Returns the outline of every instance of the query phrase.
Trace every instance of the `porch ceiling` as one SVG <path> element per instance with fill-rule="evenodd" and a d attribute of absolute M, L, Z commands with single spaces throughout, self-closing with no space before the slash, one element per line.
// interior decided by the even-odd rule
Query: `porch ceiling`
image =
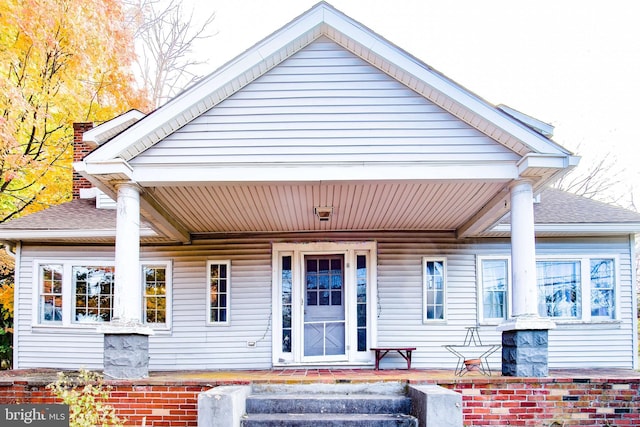
<path fill-rule="evenodd" d="M 190 233 L 247 232 L 296 232 L 334 230 L 456 230 L 483 207 L 486 203 L 503 189 L 506 183 L 502 181 L 423 181 L 395 182 L 391 181 L 339 182 L 318 181 L 294 183 L 231 183 L 216 185 L 150 187 L 144 190 Z M 314 214 L 314 206 L 333 206 L 333 215 L 329 221 L 321 222 Z"/>

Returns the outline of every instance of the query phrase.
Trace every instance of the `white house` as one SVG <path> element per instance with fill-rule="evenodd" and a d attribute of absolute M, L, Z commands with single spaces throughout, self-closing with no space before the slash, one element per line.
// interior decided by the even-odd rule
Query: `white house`
<path fill-rule="evenodd" d="M 546 188 L 579 160 L 551 139 L 552 127 L 509 108 L 491 105 L 323 1 L 148 116 L 133 110 L 96 127 L 79 123 L 76 143 L 77 199 L 0 225 L 0 239 L 16 250 L 15 368 L 102 368 L 107 336 L 143 337 L 141 349 L 148 345 L 148 361 L 141 362 L 150 370 L 263 369 L 299 366 L 374 367 L 374 347 L 414 347 L 413 368 L 454 368 L 458 360 L 443 345 L 462 344 L 469 327 L 477 327 L 484 344 L 499 345 L 504 331 L 544 331 L 549 368 L 602 367 L 636 368 L 637 360 L 634 233 L 640 231 L 639 214 Z M 401 357 L 384 358 L 382 367 L 405 367 Z M 500 351 L 488 358 L 493 368 L 501 365 Z"/>

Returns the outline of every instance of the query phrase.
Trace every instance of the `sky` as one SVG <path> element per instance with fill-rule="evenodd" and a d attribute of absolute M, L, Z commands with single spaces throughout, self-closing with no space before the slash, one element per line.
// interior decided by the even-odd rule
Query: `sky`
<path fill-rule="evenodd" d="M 640 26 L 640 2 L 632 0 L 329 0 L 330 4 L 461 85 L 493 104 L 504 104 L 555 126 L 554 140 L 582 157 L 582 169 L 608 153 L 612 159 L 610 173 L 624 181 L 614 190 L 623 194 L 633 187 L 635 200 L 640 204 Z M 211 30 L 215 35 L 194 47 L 204 64 L 199 72 L 206 75 L 315 5 L 317 0 L 184 0 L 187 6 L 194 5 L 197 17 L 215 11 L 216 15 Z"/>

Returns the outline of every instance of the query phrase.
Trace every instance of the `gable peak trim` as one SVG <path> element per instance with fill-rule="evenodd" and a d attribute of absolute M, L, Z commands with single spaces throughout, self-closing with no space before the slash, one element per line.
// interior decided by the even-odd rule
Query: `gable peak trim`
<path fill-rule="evenodd" d="M 522 156 L 531 153 L 566 155 L 570 153 L 527 125 L 500 110 L 446 77 L 361 24 L 334 8 L 325 1 L 321 1 L 312 8 L 183 92 L 163 106 L 86 157 L 87 162 L 102 161 L 120 157 L 127 161 L 149 148 L 162 139 L 240 90 L 320 37 L 325 36 L 390 76 L 503 145 Z"/>

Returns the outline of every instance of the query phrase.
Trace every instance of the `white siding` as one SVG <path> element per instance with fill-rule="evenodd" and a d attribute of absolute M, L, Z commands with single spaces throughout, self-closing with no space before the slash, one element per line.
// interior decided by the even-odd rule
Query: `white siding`
<path fill-rule="evenodd" d="M 171 260 L 173 264 L 173 322 L 171 331 L 159 332 L 150 338 L 151 370 L 202 369 L 266 369 L 271 367 L 271 243 L 288 241 L 351 240 L 376 240 L 378 244 L 378 345 L 415 345 L 414 364 L 416 368 L 454 368 L 456 359 L 441 346 L 448 344 L 462 344 L 467 327 L 477 325 L 475 268 L 477 256 L 502 255 L 509 256 L 508 240 L 460 241 L 446 233 L 364 233 L 284 236 L 273 235 L 195 243 L 189 246 L 144 248 L 142 259 Z M 620 324 L 561 326 L 550 332 L 549 357 L 550 368 L 603 367 L 632 368 L 633 343 L 632 330 L 633 314 L 630 253 L 627 239 L 592 238 L 568 240 L 540 240 L 537 254 L 590 255 L 615 255 L 620 260 Z M 102 368 L 102 336 L 90 330 L 32 327 L 32 307 L 33 259 L 77 259 L 82 256 L 113 261 L 113 249 L 97 247 L 25 247 L 20 268 L 20 282 L 17 295 L 18 301 L 16 367 Z M 422 323 L 422 261 L 423 257 L 447 257 L 447 320 L 442 323 Z M 231 260 L 231 317 L 229 326 L 206 325 L 206 263 L 208 259 Z M 485 344 L 500 344 L 500 333 L 492 326 L 480 327 L 481 338 Z M 384 365 L 401 367 L 404 361 L 399 358 L 385 358 Z M 491 358 L 492 366 L 500 368 L 500 351 Z M 247 341 L 257 341 L 257 348 L 247 348 Z"/>
<path fill-rule="evenodd" d="M 284 161 L 299 162 L 401 160 L 418 161 L 513 161 L 519 159 L 517 155 L 327 38 L 321 38 L 191 122 L 132 160 L 132 164 L 280 162 Z"/>

